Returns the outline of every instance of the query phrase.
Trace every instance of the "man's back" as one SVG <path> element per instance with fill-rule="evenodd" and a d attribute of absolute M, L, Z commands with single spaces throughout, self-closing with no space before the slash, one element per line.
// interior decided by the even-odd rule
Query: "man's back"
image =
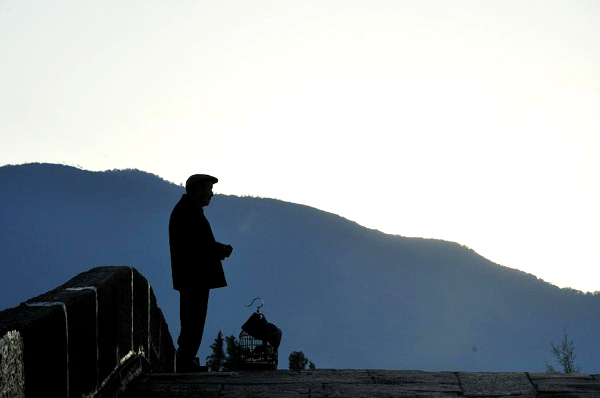
<path fill-rule="evenodd" d="M 173 279 L 173 286 L 175 290 L 200 287 L 213 288 L 218 288 L 227 286 L 221 262 L 223 258 L 223 245 L 216 242 L 209 223 L 204 214 L 202 207 L 195 203 L 189 195 L 184 194 L 174 208 L 169 221 L 169 237 L 171 256 L 171 263 Z"/>

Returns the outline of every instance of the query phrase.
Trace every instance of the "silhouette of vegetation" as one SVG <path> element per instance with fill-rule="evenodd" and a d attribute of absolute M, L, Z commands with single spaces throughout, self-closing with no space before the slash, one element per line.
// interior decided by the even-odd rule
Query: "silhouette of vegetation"
<path fill-rule="evenodd" d="M 308 364 L 309 370 L 315 370 L 316 368 L 315 364 L 306 357 L 302 351 L 293 351 L 289 356 L 289 370 L 305 370 Z"/>
<path fill-rule="evenodd" d="M 225 371 L 233 371 L 240 370 L 242 365 L 240 344 L 233 335 L 230 335 L 225 338 L 227 348 L 226 349 L 226 357 L 224 362 L 223 367 Z"/>
<path fill-rule="evenodd" d="M 212 354 L 207 357 L 207 365 L 211 371 L 236 371 L 241 369 L 241 351 L 239 343 L 235 337 L 236 336 L 231 335 L 224 338 L 220 330 L 214 342 L 210 347 L 212 350 Z M 226 350 L 224 352 L 224 346 L 226 346 Z"/>
<path fill-rule="evenodd" d="M 559 346 L 557 346 L 551 343 L 551 351 L 557 361 L 562 367 L 563 373 L 580 373 L 581 369 L 573 364 L 577 356 L 575 353 L 574 341 L 569 339 L 568 332 L 567 334 L 566 327 L 563 331 L 563 338 Z M 546 373 L 561 373 L 553 365 L 546 363 Z"/>
<path fill-rule="evenodd" d="M 210 347 L 212 350 L 212 354 L 207 357 L 207 365 L 211 371 L 221 371 L 223 367 L 225 361 L 224 342 L 223 336 L 221 330 L 219 330 L 217 337 L 214 342 Z"/>

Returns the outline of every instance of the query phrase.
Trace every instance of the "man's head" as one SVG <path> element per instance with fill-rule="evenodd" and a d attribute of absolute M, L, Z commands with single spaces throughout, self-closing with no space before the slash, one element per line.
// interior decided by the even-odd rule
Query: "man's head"
<path fill-rule="evenodd" d="M 214 184 L 218 182 L 218 179 L 214 177 L 209 175 L 199 174 L 191 175 L 186 182 L 186 193 L 193 197 L 202 207 L 206 206 L 209 204 L 213 194 L 212 188 Z"/>

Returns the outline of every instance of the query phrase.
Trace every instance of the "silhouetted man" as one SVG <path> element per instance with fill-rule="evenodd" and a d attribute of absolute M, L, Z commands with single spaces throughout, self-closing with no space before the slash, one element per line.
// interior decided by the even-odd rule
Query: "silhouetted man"
<path fill-rule="evenodd" d="M 186 192 L 175 206 L 171 214 L 169 224 L 169 237 L 173 283 L 173 289 L 180 291 L 180 317 L 181 329 L 178 341 L 176 364 L 177 372 L 199 372 L 208 370 L 205 366 L 201 366 L 195 358 L 202 339 L 206 317 L 210 289 L 227 286 L 221 262 L 232 253 L 233 247 L 216 241 L 208 221 L 204 215 L 203 207 L 208 206 L 213 196 L 212 186 L 219 180 L 209 175 L 197 174 L 190 176 L 186 183 Z"/>

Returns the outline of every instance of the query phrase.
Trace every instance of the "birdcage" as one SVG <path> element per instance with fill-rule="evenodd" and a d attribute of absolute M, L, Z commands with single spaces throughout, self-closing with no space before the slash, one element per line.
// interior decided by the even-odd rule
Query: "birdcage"
<path fill-rule="evenodd" d="M 282 334 L 281 330 L 274 325 L 267 322 L 264 314 L 260 313 L 260 309 L 264 305 L 264 301 L 260 298 L 256 298 L 246 307 L 250 307 L 256 300 L 260 300 L 262 304 L 258 306 L 256 311 L 242 327 L 242 330 L 239 335 L 239 340 L 241 367 L 246 370 L 276 370 L 278 365 L 278 349 Z"/>
<path fill-rule="evenodd" d="M 239 337 L 240 351 L 240 356 L 242 364 L 242 368 L 246 370 L 276 370 L 278 365 L 278 353 L 271 344 L 265 341 L 258 340 L 253 337 L 244 331 L 241 331 Z"/>

